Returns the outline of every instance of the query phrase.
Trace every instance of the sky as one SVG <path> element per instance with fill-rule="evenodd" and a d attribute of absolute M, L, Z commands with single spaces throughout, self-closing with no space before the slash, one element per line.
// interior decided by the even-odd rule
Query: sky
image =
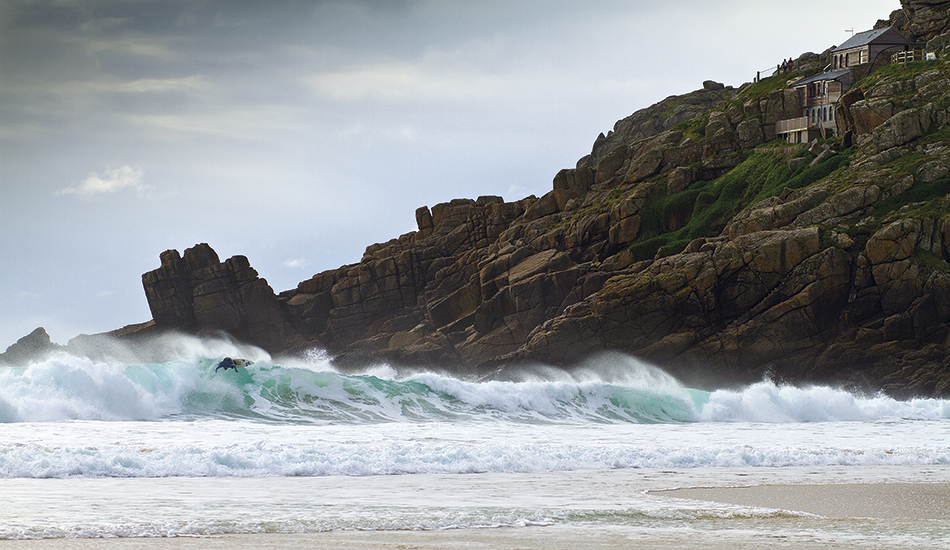
<path fill-rule="evenodd" d="M 589 153 L 598 133 L 610 131 L 615 122 L 666 97 L 699 89 L 705 79 L 737 87 L 787 58 L 837 45 L 900 8 L 899 0 L 677 0 L 644 2 L 637 0 L 260 0 L 0 0 L 0 351 L 41 325 L 62 345 L 76 335 L 102 332 L 151 319 L 140 276 L 160 266 L 159 253 L 209 242 L 221 259 L 243 254 L 278 293 L 317 273 L 359 261 L 366 246 L 415 230 L 415 209 L 455 199 L 497 194 L 510 201 L 550 191 L 554 175 Z"/>

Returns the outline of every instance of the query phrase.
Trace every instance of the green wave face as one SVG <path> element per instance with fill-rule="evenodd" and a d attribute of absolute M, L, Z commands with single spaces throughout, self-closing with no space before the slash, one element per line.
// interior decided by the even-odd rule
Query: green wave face
<path fill-rule="evenodd" d="M 274 422 L 345 423 L 408 421 L 499 420 L 533 423 L 635 422 L 640 423 L 685 422 L 694 419 L 696 407 L 708 393 L 665 387 L 656 389 L 618 385 L 595 381 L 567 381 L 471 382 L 430 373 L 418 374 L 405 378 L 380 377 L 368 374 L 352 375 L 283 366 L 260 362 L 236 371 L 214 371 L 217 359 L 201 359 L 197 361 L 126 366 L 121 372 L 131 393 L 137 393 L 157 409 L 159 417 L 222 417 L 255 419 Z"/>

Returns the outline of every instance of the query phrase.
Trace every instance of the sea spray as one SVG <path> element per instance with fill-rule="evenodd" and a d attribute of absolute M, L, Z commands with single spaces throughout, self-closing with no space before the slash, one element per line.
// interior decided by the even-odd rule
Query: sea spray
<path fill-rule="evenodd" d="M 861 396 L 831 387 L 798 388 L 763 382 L 737 390 L 704 391 L 687 388 L 659 369 L 619 354 L 605 354 L 569 372 L 544 368 L 525 369 L 509 372 L 509 379 L 477 382 L 431 372 L 403 374 L 384 364 L 362 374 L 346 374 L 333 370 L 323 356 L 274 362 L 260 351 L 254 364 L 236 372 L 214 371 L 221 356 L 201 355 L 210 350 L 226 353 L 236 351 L 219 342 L 179 339 L 179 349 L 189 348 L 187 357 L 169 362 L 124 364 L 113 360 L 94 360 L 62 353 L 30 366 L 0 369 L 0 422 L 36 422 L 66 420 L 246 419 L 267 422 L 316 424 L 400 422 L 498 421 L 533 424 L 741 422 L 793 423 L 823 421 L 869 421 L 888 418 L 942 419 L 950 417 L 950 401 L 934 399 L 899 401 L 883 396 Z"/>
<path fill-rule="evenodd" d="M 905 419 L 950 419 L 950 400 L 940 399 L 916 399 L 901 401 L 882 395 L 866 396 L 858 395 L 839 389 L 823 386 L 799 387 L 775 384 L 771 382 L 761 382 L 738 390 L 718 390 L 710 394 L 707 402 L 699 411 L 695 420 L 705 422 L 752 422 L 787 423 L 833 421 L 870 421 L 890 418 Z"/>

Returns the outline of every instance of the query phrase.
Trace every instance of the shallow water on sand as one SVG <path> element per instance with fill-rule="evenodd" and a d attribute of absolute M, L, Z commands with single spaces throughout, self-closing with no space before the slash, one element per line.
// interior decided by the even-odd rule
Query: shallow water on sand
<path fill-rule="evenodd" d="M 639 469 L 557 472 L 468 474 L 464 475 L 426 474 L 394 476 L 328 477 L 0 479 L 0 515 L 4 520 L 0 535 L 5 539 L 125 537 L 169 537 L 259 533 L 285 534 L 348 531 L 419 531 L 440 530 L 558 528 L 596 528 L 600 534 L 640 540 L 660 537 L 666 540 L 689 540 L 696 537 L 718 542 L 779 539 L 803 544 L 845 542 L 857 548 L 939 548 L 950 535 L 950 522 L 924 519 L 828 518 L 798 511 L 673 498 L 655 490 L 677 487 L 710 487 L 812 483 L 950 482 L 950 467 L 845 467 L 753 469 L 703 468 L 672 470 Z"/>

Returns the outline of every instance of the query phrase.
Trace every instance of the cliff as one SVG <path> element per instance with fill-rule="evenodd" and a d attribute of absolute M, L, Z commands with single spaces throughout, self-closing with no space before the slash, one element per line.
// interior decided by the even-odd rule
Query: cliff
<path fill-rule="evenodd" d="M 798 147 L 774 140 L 774 122 L 800 113 L 799 96 L 784 85 L 793 75 L 775 76 L 737 90 L 707 82 L 702 90 L 671 98 L 618 122 L 611 134 L 598 136 L 590 155 L 555 176 L 550 193 L 509 203 L 495 196 L 456 200 L 416 211 L 418 230 L 367 249 L 360 263 L 321 273 L 276 296 L 240 256 L 221 263 L 207 245 L 162 255 L 162 267 L 142 277 L 157 326 L 196 331 L 219 328 L 276 353 L 318 347 L 328 350 L 342 366 L 377 360 L 454 369 L 480 375 L 520 361 L 569 366 L 600 350 L 621 350 L 654 362 L 691 383 L 746 382 L 769 376 L 795 382 L 836 382 L 898 394 L 950 394 L 950 362 L 947 358 L 950 315 L 950 200 L 947 196 L 950 171 L 950 65 L 934 62 L 884 67 L 858 83 L 839 107 L 840 138 Z"/>
<path fill-rule="evenodd" d="M 315 347 L 325 349 L 343 366 L 378 361 L 438 367 L 481 377 L 513 364 L 538 362 L 568 367 L 601 350 L 623 351 L 654 362 L 692 385 L 751 382 L 766 377 L 796 383 L 836 383 L 898 395 L 950 395 L 950 188 L 950 66 L 942 60 L 950 34 L 947 1 L 904 1 L 888 21 L 938 54 L 940 61 L 888 66 L 866 71 L 837 105 L 838 138 L 792 146 L 774 138 L 776 121 L 801 116 L 800 96 L 786 85 L 823 67 L 826 55 L 803 54 L 798 73 L 777 75 L 734 89 L 709 81 L 695 92 L 667 99 L 617 122 L 574 167 L 556 173 L 549 193 L 508 203 L 496 196 L 457 200 L 416 210 L 417 231 L 367 248 L 361 262 L 318 274 L 290 290 L 276 294 L 241 255 L 222 262 L 207 244 L 161 254 L 161 267 L 142 276 L 154 322 L 126 333 L 223 331 L 274 353 L 291 353 Z"/>

